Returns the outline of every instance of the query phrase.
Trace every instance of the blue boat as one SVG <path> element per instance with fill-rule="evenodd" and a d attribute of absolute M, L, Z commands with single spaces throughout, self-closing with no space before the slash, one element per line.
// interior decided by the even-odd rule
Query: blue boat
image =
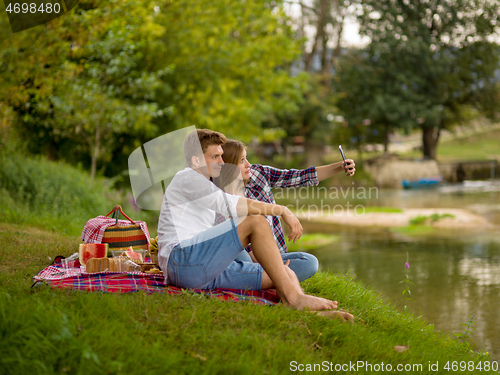
<path fill-rule="evenodd" d="M 434 177 L 422 178 L 415 180 L 402 180 L 402 185 L 404 189 L 412 189 L 431 188 L 438 187 L 440 183 L 441 183 L 443 179 L 442 176 L 437 176 L 439 177 Z"/>

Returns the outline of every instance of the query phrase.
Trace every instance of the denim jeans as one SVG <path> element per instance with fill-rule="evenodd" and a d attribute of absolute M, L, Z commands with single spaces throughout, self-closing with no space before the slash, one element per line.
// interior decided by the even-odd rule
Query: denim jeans
<path fill-rule="evenodd" d="M 182 288 L 212 289 L 219 288 L 226 288 L 256 290 L 260 290 L 262 285 L 262 276 L 263 268 L 259 263 L 238 262 L 234 259 L 242 252 L 246 253 L 240 241 L 236 225 L 238 219 L 233 219 L 208 229 L 194 237 L 181 242 L 173 248 L 168 260 L 167 273 L 169 283 Z"/>
<path fill-rule="evenodd" d="M 283 260 L 284 265 L 288 259 L 290 261 L 289 268 L 293 270 L 297 276 L 300 282 L 301 282 L 313 276 L 318 270 L 319 263 L 316 257 L 308 253 L 300 252 L 290 252 L 286 253 L 281 253 Z M 253 262 L 247 251 L 242 251 L 235 260 L 243 262 Z"/>

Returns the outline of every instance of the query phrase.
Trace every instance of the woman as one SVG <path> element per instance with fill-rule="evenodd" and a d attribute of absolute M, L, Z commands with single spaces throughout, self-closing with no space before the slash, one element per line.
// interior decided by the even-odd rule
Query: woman
<path fill-rule="evenodd" d="M 269 203 L 276 204 L 272 191 L 272 187 L 282 187 L 280 188 L 318 185 L 319 181 L 343 170 L 351 176 L 355 173 L 354 162 L 349 158 L 345 164 L 342 162 L 320 167 L 311 167 L 304 170 L 282 170 L 272 167 L 249 163 L 246 157 L 246 147 L 241 141 L 229 140 L 222 146 L 224 151 L 223 158 L 225 164 L 219 178 L 215 183 L 225 191 L 232 194 L 239 195 Z M 310 254 L 302 252 L 288 252 L 281 224 L 278 216 L 266 216 L 281 253 L 284 263 L 289 262 L 288 266 L 295 272 L 300 282 L 314 275 L 318 269 L 318 261 L 316 257 Z M 246 249 L 248 253 L 242 252 L 236 260 L 241 261 L 256 261 L 252 253 L 250 244 Z"/>

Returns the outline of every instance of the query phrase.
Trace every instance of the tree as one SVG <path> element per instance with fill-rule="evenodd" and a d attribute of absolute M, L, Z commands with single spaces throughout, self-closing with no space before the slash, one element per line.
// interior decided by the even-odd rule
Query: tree
<path fill-rule="evenodd" d="M 75 163 L 84 162 L 94 176 L 97 169 L 106 167 L 107 175 L 115 174 L 126 168 L 127 155 L 142 143 L 163 133 L 193 124 L 222 131 L 229 136 L 248 141 L 260 132 L 262 121 L 277 115 L 297 112 L 305 82 L 303 76 L 290 77 L 289 66 L 300 52 L 281 4 L 270 5 L 265 1 L 236 1 L 182 0 L 159 2 L 153 1 L 108 0 L 100 2 L 85 0 L 67 15 L 44 25 L 10 36 L 1 41 L 0 97 L 16 114 L 19 133 L 25 140 L 29 151 Z"/>
<path fill-rule="evenodd" d="M 287 130 L 289 137 L 297 135 L 303 136 L 305 140 L 306 164 L 311 165 L 321 163 L 323 154 L 323 146 L 329 140 L 333 130 L 333 123 L 329 119 L 334 113 L 338 113 L 335 104 L 337 98 L 333 79 L 338 68 L 338 60 L 343 48 L 343 31 L 347 19 L 355 14 L 356 9 L 349 6 L 349 2 L 337 0 L 316 0 L 312 1 L 299 0 L 295 1 L 286 1 L 289 6 L 297 7 L 299 15 L 294 20 L 298 39 L 302 41 L 301 53 L 301 60 L 297 68 L 309 74 L 308 87 L 303 90 L 303 102 L 300 106 L 300 110 L 294 118 L 288 118 L 284 120 L 283 125 Z"/>
<path fill-rule="evenodd" d="M 46 25 L 14 35 L 14 41 L 1 56 L 7 67 L 0 75 L 3 80 L 1 97 L 16 111 L 19 132 L 26 139 L 29 149 L 35 153 L 44 153 L 53 158 L 63 159 L 75 163 L 88 155 L 92 180 L 95 175 L 99 161 L 109 163 L 118 150 L 123 153 L 123 157 L 118 158 L 119 172 L 127 166 L 127 155 L 144 141 L 156 135 L 158 129 L 152 122 L 153 118 L 162 116 L 171 111 L 169 107 L 160 108 L 155 101 L 155 92 L 161 83 L 160 78 L 172 72 L 168 67 L 149 71 L 143 61 L 148 59 L 148 46 L 161 35 L 164 29 L 154 22 L 154 1 L 140 2 L 122 0 L 109 0 L 104 2 L 82 1 L 73 12 Z M 40 43 L 32 46 L 34 36 Z M 123 141 L 127 135 L 129 142 L 125 145 Z"/>
<path fill-rule="evenodd" d="M 308 72 L 320 72 L 328 78 L 331 74 L 341 53 L 342 49 L 342 35 L 347 19 L 355 14 L 355 8 L 351 7 L 349 1 L 332 0 L 315 0 L 310 3 L 303 0 L 298 0 L 298 2 L 288 2 L 300 5 L 300 15 L 298 19 L 298 35 L 306 41 L 302 47 L 302 53 L 304 66 L 304 70 Z M 314 30 L 310 40 L 306 32 L 306 28 Z"/>
<path fill-rule="evenodd" d="M 361 33 L 371 38 L 369 50 L 371 56 L 383 61 L 387 71 L 398 72 L 386 84 L 400 87 L 401 97 L 411 105 L 412 110 L 410 115 L 414 122 L 414 126 L 422 128 L 423 157 L 435 159 L 437 147 L 441 130 L 449 127 L 465 119 L 463 108 L 467 106 L 474 106 L 483 111 L 492 103 L 485 99 L 484 92 L 491 92 L 496 86 L 495 71 L 498 67 L 498 45 L 491 40 L 500 19 L 500 3 L 486 0 L 420 0 L 416 1 L 402 0 L 362 0 L 363 13 L 360 17 Z"/>
<path fill-rule="evenodd" d="M 0 100 L 4 106 L 8 107 L 15 115 L 12 121 L 12 126 L 18 130 L 25 142 L 30 144 L 34 150 L 38 144 L 53 145 L 53 138 L 48 134 L 50 131 L 44 121 L 50 114 L 49 98 L 58 83 L 57 77 L 60 73 L 60 67 L 69 49 L 70 42 L 61 35 L 56 35 L 53 31 L 55 25 L 62 21 L 59 19 L 45 25 L 21 32 L 12 34 L 6 13 L 3 13 L 0 22 Z M 37 151 L 46 152 L 50 157 L 54 155 L 49 151 L 50 145 L 42 151 L 39 147 Z"/>
<path fill-rule="evenodd" d="M 75 15 L 66 22 L 82 22 L 82 15 L 99 22 L 89 28 L 84 41 L 73 41 L 71 54 L 63 66 L 65 79 L 51 98 L 54 109 L 54 128 L 71 140 L 82 139 L 91 157 L 91 181 L 95 175 L 98 161 L 102 159 L 109 162 L 111 157 L 111 146 L 115 137 L 123 133 L 152 136 L 156 133 L 156 128 L 150 120 L 169 111 L 169 107 L 160 109 L 155 100 L 155 91 L 161 84 L 160 80 L 162 76 L 169 73 L 169 68 L 151 71 L 144 69 L 142 60 L 149 57 L 144 53 L 148 43 L 163 32 L 162 28 L 153 22 L 154 11 L 151 3 L 143 3 L 140 7 L 133 1 L 118 2 L 111 1 Z"/>
<path fill-rule="evenodd" d="M 226 0 L 222 1 L 202 0 L 165 1 L 158 9 L 158 22 L 167 29 L 158 45 L 157 66 L 163 67 L 171 65 L 175 67 L 175 74 L 163 77 L 164 85 L 160 90 L 160 104 L 174 106 L 173 115 L 156 123 L 164 131 L 191 125 L 222 131 L 228 136 L 248 141 L 260 133 L 262 122 L 278 114 L 297 112 L 297 103 L 302 100 L 300 94 L 306 80 L 301 76 L 291 77 L 289 70 L 291 63 L 300 54 L 299 45 L 293 38 L 288 19 L 279 3 L 272 6 L 265 1 Z"/>
<path fill-rule="evenodd" d="M 389 134 L 399 129 L 409 129 L 413 124 L 411 116 L 413 109 L 410 102 L 405 99 L 405 85 L 409 84 L 409 79 L 396 69 L 391 69 L 392 65 L 390 59 L 391 55 L 383 55 L 373 54 L 371 48 L 363 50 L 352 50 L 342 56 L 339 62 L 340 67 L 335 78 L 335 88 L 339 94 L 337 105 L 345 116 L 344 133 L 356 142 L 352 145 L 361 150 L 362 143 L 384 143 L 384 153 L 388 153 Z M 390 58 L 384 61 L 382 58 Z"/>

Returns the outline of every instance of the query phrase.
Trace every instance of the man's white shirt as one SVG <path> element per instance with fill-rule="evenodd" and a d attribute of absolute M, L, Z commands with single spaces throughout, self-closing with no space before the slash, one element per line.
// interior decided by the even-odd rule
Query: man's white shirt
<path fill-rule="evenodd" d="M 158 225 L 158 236 L 159 260 L 160 266 L 163 270 L 167 270 L 168 259 L 173 247 L 183 241 L 194 237 L 200 233 L 212 227 L 217 213 L 227 216 L 237 217 L 236 207 L 240 197 L 225 193 L 204 176 L 190 168 L 186 168 L 176 174 L 167 188 L 162 203 Z"/>

